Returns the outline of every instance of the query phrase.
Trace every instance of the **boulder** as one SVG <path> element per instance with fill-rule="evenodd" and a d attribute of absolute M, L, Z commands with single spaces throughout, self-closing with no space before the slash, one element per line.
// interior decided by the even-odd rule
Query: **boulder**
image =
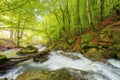
<path fill-rule="evenodd" d="M 23 55 L 34 54 L 38 52 L 38 49 L 36 47 L 32 46 L 28 46 L 24 48 L 17 52 L 16 54 L 21 55 Z"/>
<path fill-rule="evenodd" d="M 73 69 L 69 69 L 63 68 L 61 69 L 55 70 L 55 71 L 41 70 L 34 71 L 26 72 L 18 76 L 16 80 L 88 80 L 85 76 L 89 75 L 89 73 L 88 72 L 76 70 L 76 71 Z"/>
<path fill-rule="evenodd" d="M 48 60 L 49 58 L 48 57 L 50 53 L 51 52 L 47 49 L 39 52 L 37 53 L 43 56 L 38 56 L 34 58 L 33 57 L 33 61 L 37 62 L 41 62 L 42 63 Z"/>
<path fill-rule="evenodd" d="M 102 55 L 104 51 L 96 49 L 97 48 L 89 48 L 91 49 L 87 49 L 89 50 L 85 53 L 83 55 L 88 58 L 92 60 L 93 61 L 99 61 L 104 57 Z"/>

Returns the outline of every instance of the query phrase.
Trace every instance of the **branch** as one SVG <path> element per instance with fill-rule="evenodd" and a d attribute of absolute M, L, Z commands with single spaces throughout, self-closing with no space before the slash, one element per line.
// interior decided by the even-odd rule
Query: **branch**
<path fill-rule="evenodd" d="M 27 4 L 29 0 L 27 0 L 27 1 L 19 6 L 16 7 L 12 9 L 8 9 L 1 11 L 0 12 L 1 13 L 7 11 L 14 10 L 22 7 Z"/>

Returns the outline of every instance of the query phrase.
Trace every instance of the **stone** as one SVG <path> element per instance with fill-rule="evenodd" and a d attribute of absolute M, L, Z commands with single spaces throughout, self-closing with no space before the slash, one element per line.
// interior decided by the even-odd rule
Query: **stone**
<path fill-rule="evenodd" d="M 88 72 L 82 71 L 71 69 L 61 68 L 63 69 L 54 70 L 56 71 L 43 70 L 39 70 L 35 71 L 35 70 L 27 72 L 25 72 L 22 74 L 18 76 L 16 80 L 88 80 L 88 79 L 84 77 L 88 75 Z"/>
<path fill-rule="evenodd" d="M 41 62 L 42 63 L 48 60 L 49 58 L 48 57 L 50 53 L 51 52 L 47 49 L 39 52 L 37 53 L 42 55 L 43 56 L 38 56 L 34 58 L 33 57 L 33 61 L 37 62 Z"/>
<path fill-rule="evenodd" d="M 70 58 L 74 60 L 80 59 L 81 58 L 75 55 L 72 55 L 75 53 L 71 54 L 67 54 L 63 52 L 60 53 L 60 54 L 66 57 Z"/>
<path fill-rule="evenodd" d="M 83 55 L 88 58 L 92 60 L 93 61 L 99 61 L 103 56 L 102 55 L 103 51 L 99 50 L 98 50 L 95 48 L 89 48 L 91 49 L 87 49 L 89 50 L 85 53 Z"/>
<path fill-rule="evenodd" d="M 34 54 L 38 52 L 38 49 L 36 47 L 32 46 L 28 46 L 24 48 L 17 52 L 16 54 L 21 55 L 23 55 Z"/>

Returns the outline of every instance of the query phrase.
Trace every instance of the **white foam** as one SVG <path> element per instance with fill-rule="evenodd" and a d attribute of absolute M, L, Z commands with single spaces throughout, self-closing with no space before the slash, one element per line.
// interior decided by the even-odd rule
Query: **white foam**
<path fill-rule="evenodd" d="M 69 54 L 78 56 L 79 58 L 80 56 L 80 59 L 74 60 L 62 55 L 63 54 L 59 54 L 64 51 L 52 51 L 50 57 L 49 55 L 49 60 L 43 63 L 38 63 L 32 62 L 34 63 L 28 63 L 25 65 L 20 66 L 17 68 L 16 68 L 9 70 L 10 71 L 6 74 L 2 76 L 0 76 L 0 78 L 7 77 L 9 80 L 14 79 L 20 74 L 27 68 L 41 68 L 39 67 L 44 68 L 46 68 L 52 70 L 60 69 L 64 67 L 69 68 L 71 68 L 81 70 L 88 71 L 92 71 L 96 74 L 92 76 L 95 78 L 92 80 L 120 80 L 120 61 L 118 60 L 116 60 L 112 59 L 107 61 L 109 62 L 114 66 L 116 67 L 113 67 L 107 64 L 100 62 L 93 62 L 90 60 L 84 57 L 82 54 L 78 53 L 67 52 L 64 54 Z"/>

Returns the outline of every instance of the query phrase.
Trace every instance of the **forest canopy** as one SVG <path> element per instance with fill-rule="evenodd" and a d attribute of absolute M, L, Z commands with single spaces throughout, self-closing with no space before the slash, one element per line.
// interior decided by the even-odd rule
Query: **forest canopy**
<path fill-rule="evenodd" d="M 61 40 L 71 44 L 71 43 L 75 41 L 77 35 L 78 36 L 82 36 L 84 32 L 90 29 L 94 30 L 96 29 L 96 25 L 101 23 L 102 21 L 106 19 L 110 16 L 115 14 L 115 12 L 118 12 L 119 13 L 120 6 L 120 1 L 118 0 L 1 0 L 0 3 L 0 31 L 1 31 L 0 35 L 2 39 L 5 35 L 3 35 L 4 32 L 2 31 L 7 31 L 8 35 L 6 38 L 12 40 L 18 47 L 21 43 L 21 45 L 31 43 L 29 44 L 36 43 L 40 43 L 40 42 L 44 43 L 53 44 L 53 43 L 61 41 Z"/>

